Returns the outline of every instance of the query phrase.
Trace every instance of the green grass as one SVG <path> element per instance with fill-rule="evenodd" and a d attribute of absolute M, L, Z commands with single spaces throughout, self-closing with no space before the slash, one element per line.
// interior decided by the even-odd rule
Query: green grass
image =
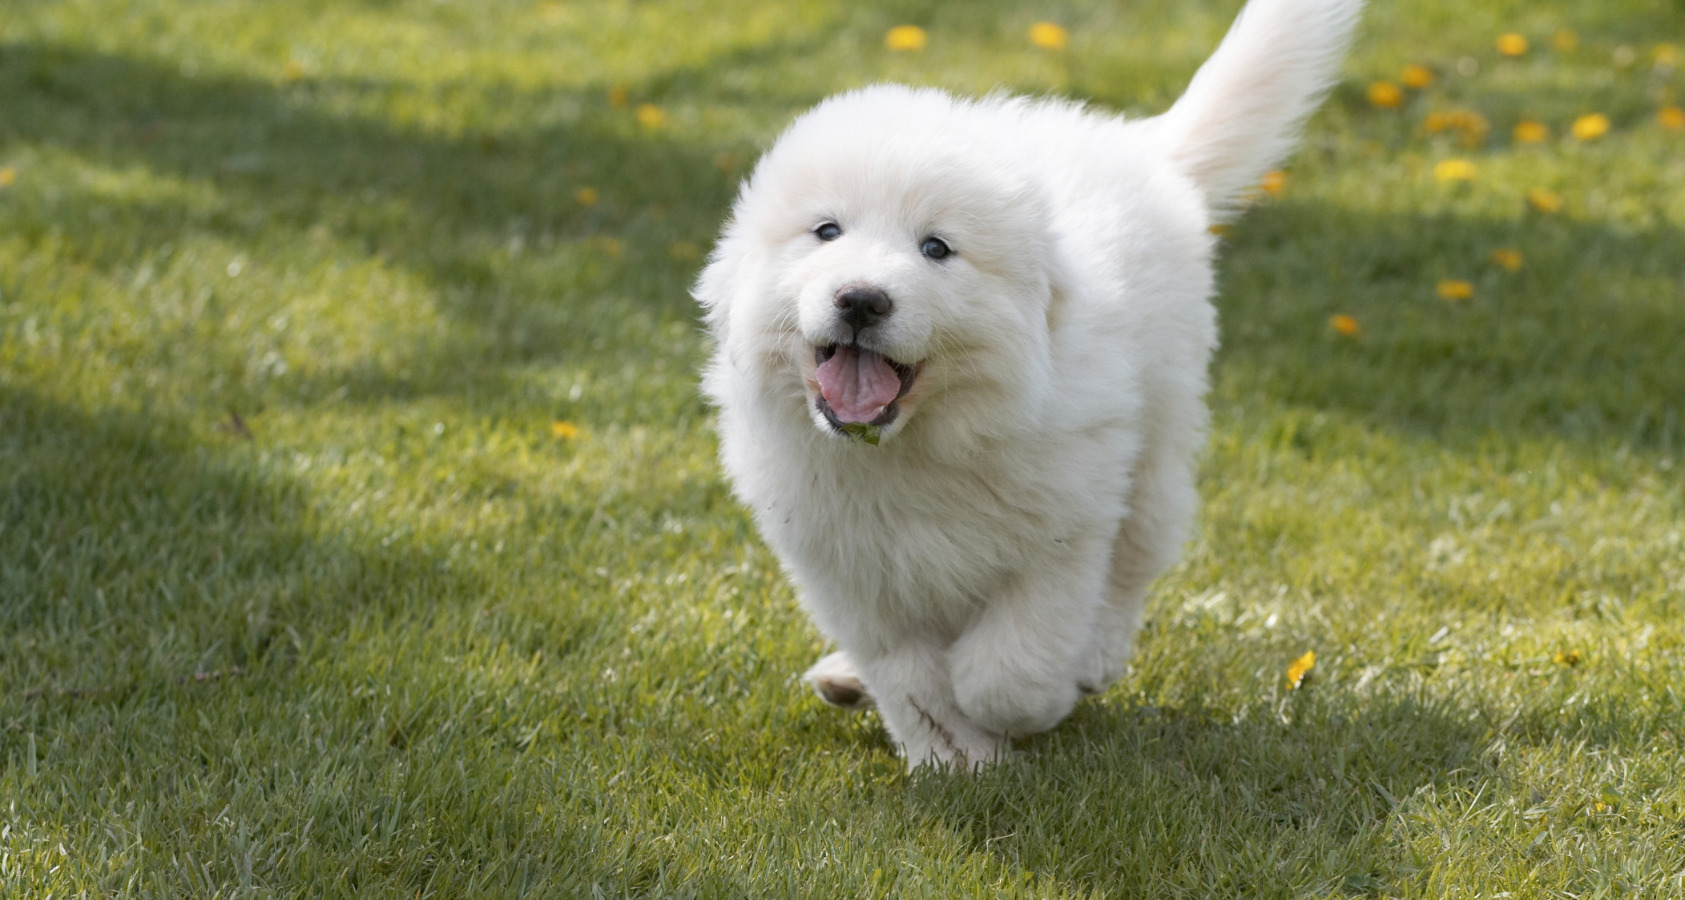
<path fill-rule="evenodd" d="M 1641 0 L 1377 3 L 1330 105 L 1314 122 L 1284 194 L 1256 208 L 1227 238 L 1204 519 L 1185 561 L 1160 582 L 1132 674 L 1011 762 L 976 778 L 904 774 L 876 720 L 824 709 L 794 678 L 823 648 L 721 477 L 695 374 L 706 352 L 686 290 L 746 168 L 788 118 L 829 92 L 879 79 L 1060 93 L 1142 113 L 1166 106 L 1227 25 L 1235 1 L 1047 4 L 581 2 L 12 2 L 0 10 L 0 263 L 0 894 L 7 896 L 816 896 L 1685 896 L 1685 133 L 1661 128 L 1655 110 L 1680 101 L 1685 75 L 1657 61 L 1657 38 L 1685 36 L 1685 7 Z M 1438 81 L 1394 111 L 1370 107 L 1364 89 L 1410 61 L 1432 66 Z M 1423 130 L 1427 113 L 1477 110 L 1492 126 L 1478 148 Z M 1031 48 L 1024 30 L 1046 17 L 1071 29 L 1063 55 Z M 910 21 L 931 34 L 920 54 L 886 52 L 882 33 Z M 1597 110 L 1614 121 L 1607 137 L 1583 144 L 1565 135 L 1574 117 Z M 1432 165 L 1455 155 L 1478 165 L 1473 183 L 1438 183 Z M 1319 655 L 1309 683 L 1289 692 L 1283 670 L 1306 649 Z M 1493 39 L 1511 29 L 1533 39 L 1526 58 L 1499 58 Z M 1522 117 L 1551 126 L 1544 146 L 1509 139 Z M 1466 303 L 1434 296 L 1444 277 L 1475 285 Z M 1536 186 L 1562 196 L 1554 215 L 1527 207 Z M 1498 247 L 1524 254 L 1513 274 L 1488 259 Z M 1342 339 L 1327 321 L 1352 314 L 1363 333 Z"/>

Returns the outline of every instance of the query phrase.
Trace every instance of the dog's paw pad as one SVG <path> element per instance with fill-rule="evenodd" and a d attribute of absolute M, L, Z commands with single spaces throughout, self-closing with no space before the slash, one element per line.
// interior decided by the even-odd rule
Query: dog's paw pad
<path fill-rule="evenodd" d="M 831 705 L 847 709 L 860 709 L 871 705 L 871 699 L 858 679 L 844 680 L 816 679 L 813 683 L 813 687 L 822 700 Z"/>
<path fill-rule="evenodd" d="M 828 655 L 820 660 L 804 674 L 803 678 L 823 701 L 831 705 L 850 710 L 863 709 L 872 706 L 872 700 L 863 683 L 855 671 L 852 662 L 841 652 Z"/>

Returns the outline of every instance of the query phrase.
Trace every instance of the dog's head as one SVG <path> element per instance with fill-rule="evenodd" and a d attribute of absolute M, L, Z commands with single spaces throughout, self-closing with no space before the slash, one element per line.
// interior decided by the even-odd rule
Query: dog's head
<path fill-rule="evenodd" d="M 1010 141 L 972 126 L 961 102 L 935 91 L 880 86 L 833 98 L 799 119 L 763 158 L 739 196 L 732 219 L 695 290 L 722 353 L 715 366 L 728 366 L 782 403 L 799 403 L 817 428 L 840 435 L 890 436 L 901 431 L 921 408 L 937 404 L 953 416 L 1019 415 L 1047 362 L 1049 319 L 1056 312 L 1059 278 L 1041 193 L 1025 183 Z"/>

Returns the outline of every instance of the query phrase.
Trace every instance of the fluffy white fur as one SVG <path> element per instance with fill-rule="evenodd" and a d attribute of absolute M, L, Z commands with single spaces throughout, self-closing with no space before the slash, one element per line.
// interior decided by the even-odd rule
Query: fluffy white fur
<path fill-rule="evenodd" d="M 826 700 L 849 707 L 874 702 L 909 763 L 982 764 L 1004 753 L 1009 737 L 1052 728 L 1083 694 L 1102 690 L 1124 670 L 1148 585 L 1178 555 L 1197 505 L 1193 470 L 1205 434 L 1208 361 L 1215 341 L 1211 224 L 1234 210 L 1243 193 L 1290 150 L 1299 127 L 1325 93 L 1357 17 L 1360 0 L 1253 0 L 1179 102 L 1164 115 L 1132 122 L 1061 101 L 1000 97 L 968 101 L 937 91 L 882 85 L 830 98 L 797 120 L 756 166 L 696 290 L 717 347 L 703 386 L 718 408 L 723 464 L 818 626 L 839 648 L 806 676 Z M 849 436 L 828 418 L 817 368 L 837 346 L 917 371 L 873 444 Z M 883 292 L 894 308 L 864 324 L 848 320 L 842 295 L 859 287 Z M 932 236 L 953 250 L 940 260 L 921 251 Z"/>

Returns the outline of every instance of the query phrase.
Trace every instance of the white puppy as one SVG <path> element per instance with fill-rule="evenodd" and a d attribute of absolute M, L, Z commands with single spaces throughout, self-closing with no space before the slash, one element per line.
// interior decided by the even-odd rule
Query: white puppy
<path fill-rule="evenodd" d="M 758 164 L 696 289 L 717 347 L 703 386 L 718 408 L 723 464 L 820 629 L 842 649 L 817 663 L 807 677 L 826 700 L 847 707 L 873 701 L 908 762 L 975 766 L 1003 754 L 1009 737 L 1052 728 L 1083 694 L 1101 691 L 1123 671 L 1149 583 L 1178 555 L 1197 504 L 1193 472 L 1206 425 L 1207 364 L 1215 342 L 1211 226 L 1290 150 L 1298 130 L 1330 84 L 1359 11 L 1360 0 L 1253 0 L 1183 96 L 1165 115 L 1131 122 L 1062 101 L 1000 97 L 965 101 L 938 91 L 879 85 L 829 99 L 797 120 Z"/>

